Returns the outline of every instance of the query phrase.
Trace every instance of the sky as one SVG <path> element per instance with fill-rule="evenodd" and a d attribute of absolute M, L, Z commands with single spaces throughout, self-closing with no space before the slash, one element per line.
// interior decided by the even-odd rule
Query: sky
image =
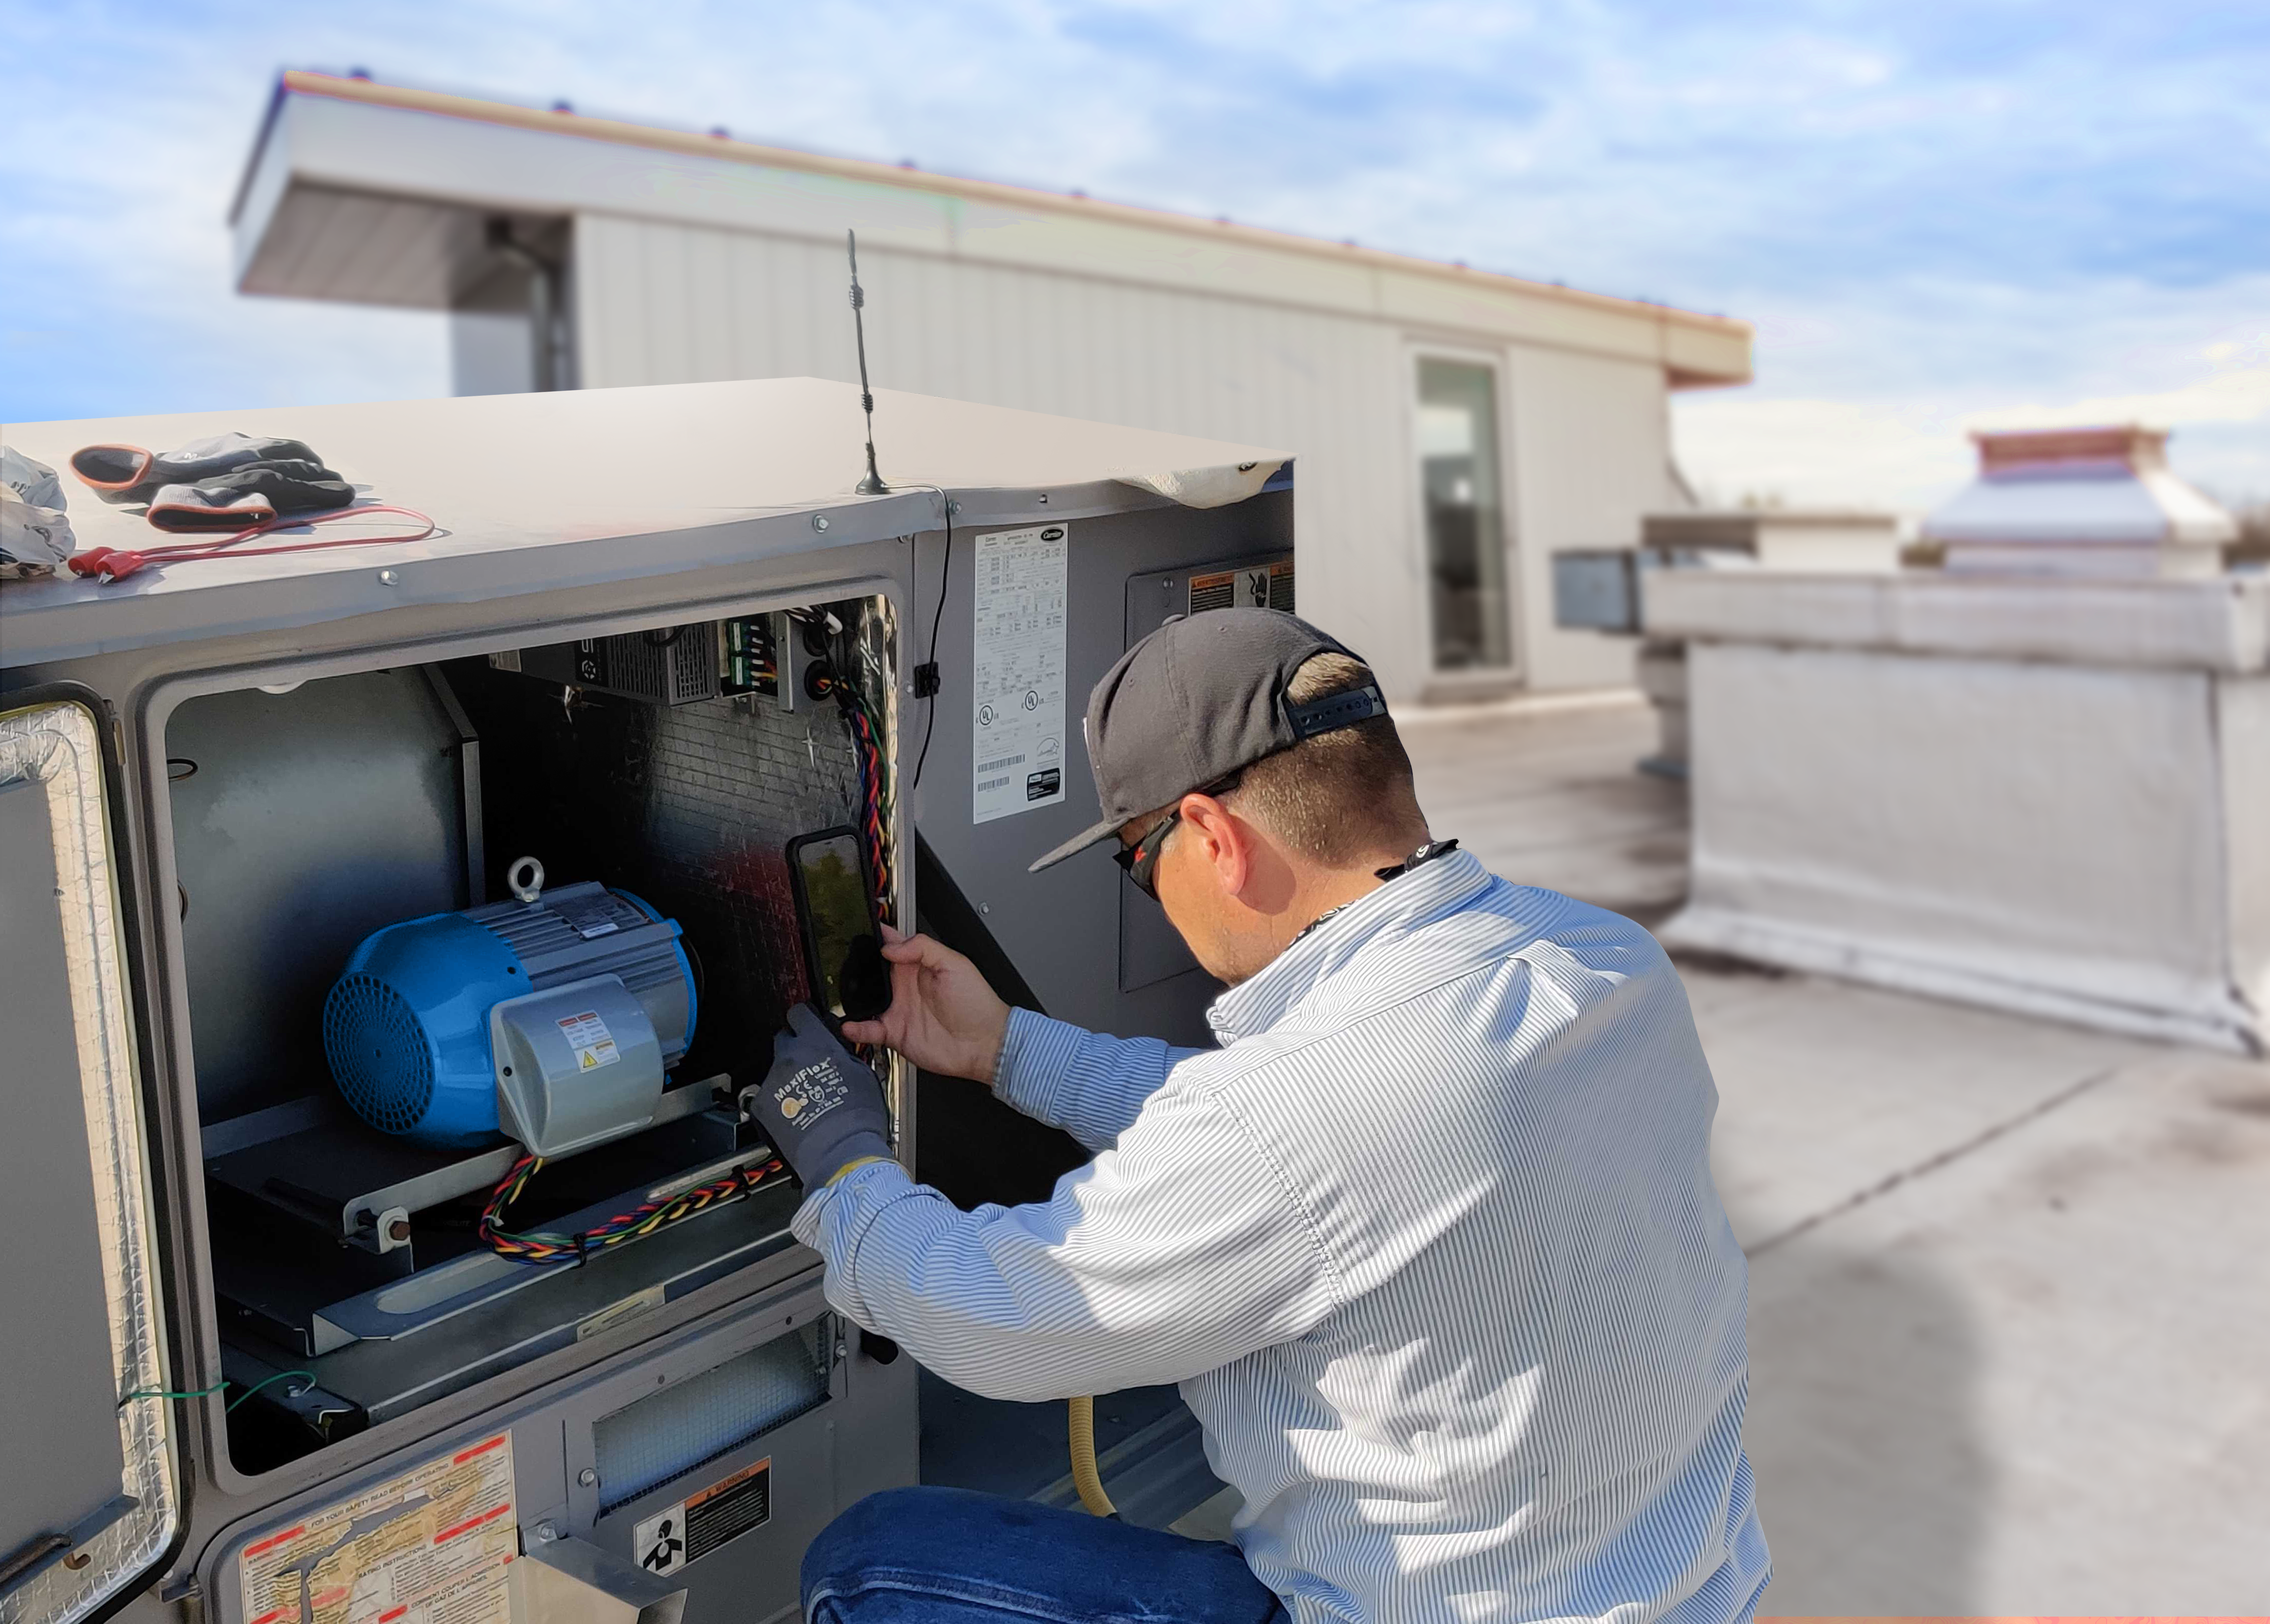
<path fill-rule="evenodd" d="M 0 421 L 447 394 L 449 371 L 441 317 L 234 294 L 225 213 L 278 70 L 298 66 L 694 129 L 1250 222 L 1744 317 L 1757 327 L 1755 382 L 1677 397 L 1677 456 L 1706 498 L 1921 509 L 1963 482 L 1973 427 L 2136 419 L 2170 428 L 2176 467 L 2229 501 L 2270 501 L 2270 5 L 2264 0 L 1711 0 L 1241 4 L 1236 0 L 924 0 L 920 4 L 547 0 L 369 0 L 353 8 L 280 0 L 0 0 L 11 63 L 0 108 Z"/>

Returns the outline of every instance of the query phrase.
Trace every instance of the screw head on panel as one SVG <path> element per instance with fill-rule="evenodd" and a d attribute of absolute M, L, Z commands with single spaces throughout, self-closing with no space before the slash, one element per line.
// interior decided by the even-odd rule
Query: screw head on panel
<path fill-rule="evenodd" d="M 588 1488 L 594 1488 L 597 1487 L 600 1477 L 594 1467 L 586 1466 L 579 1472 L 577 1480 L 582 1487 Z"/>
<path fill-rule="evenodd" d="M 377 576 L 379 583 L 391 587 L 399 584 L 399 575 L 397 570 L 390 568 L 379 570 Z"/>
<path fill-rule="evenodd" d="M 545 1521 L 538 1524 L 535 1531 L 538 1539 L 540 1542 L 548 1543 L 557 1540 L 560 1537 L 559 1531 L 551 1522 Z"/>
<path fill-rule="evenodd" d="M 812 526 L 817 531 L 826 531 L 830 526 L 830 521 L 827 515 L 821 514 L 813 514 L 812 517 Z"/>

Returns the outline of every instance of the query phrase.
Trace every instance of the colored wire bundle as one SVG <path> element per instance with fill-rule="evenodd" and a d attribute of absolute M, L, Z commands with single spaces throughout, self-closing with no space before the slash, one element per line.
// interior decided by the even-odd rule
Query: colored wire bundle
<path fill-rule="evenodd" d="M 856 745 L 861 777 L 863 803 L 860 827 L 879 916 L 889 922 L 892 889 L 886 836 L 891 789 L 887 760 L 882 745 L 882 725 L 869 701 L 848 685 L 838 689 Z"/>
<path fill-rule="evenodd" d="M 503 1227 L 503 1214 L 544 1163 L 544 1158 L 530 1154 L 520 1159 L 494 1190 L 478 1223 L 478 1236 L 493 1252 L 512 1261 L 534 1265 L 576 1263 L 602 1250 L 649 1235 L 730 1199 L 766 1188 L 787 1175 L 784 1163 L 776 1158 L 760 1168 L 739 1167 L 716 1180 L 662 1200 L 645 1203 L 581 1234 L 509 1231 Z"/>
<path fill-rule="evenodd" d="M 842 708 L 852 738 L 861 781 L 860 834 L 879 917 L 894 924 L 891 905 L 893 891 L 888 839 L 894 785 L 885 741 L 886 723 L 880 709 L 850 672 L 855 671 L 853 632 L 846 627 L 826 673 L 815 679 L 819 693 L 835 698 Z"/>

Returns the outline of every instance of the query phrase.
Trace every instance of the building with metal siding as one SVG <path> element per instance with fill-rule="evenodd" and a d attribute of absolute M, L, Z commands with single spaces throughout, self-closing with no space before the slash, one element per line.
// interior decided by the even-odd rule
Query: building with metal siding
<path fill-rule="evenodd" d="M 1636 543 L 1643 512 L 1688 505 L 1670 455 L 1669 393 L 1748 380 L 1751 330 L 1742 323 L 1256 228 L 699 135 L 294 72 L 281 81 L 233 214 L 242 291 L 449 310 L 460 393 L 855 373 L 842 246 L 846 227 L 858 231 L 875 380 L 913 391 L 1296 449 L 1301 609 L 1371 656 L 1395 697 L 1450 696 L 1628 681 L 1628 645 L 1553 627 L 1548 570 L 1555 550 Z M 886 477 L 919 481 L 924 471 L 893 460 L 886 419 L 877 426 Z M 530 344 L 530 310 L 550 311 L 548 345 Z"/>

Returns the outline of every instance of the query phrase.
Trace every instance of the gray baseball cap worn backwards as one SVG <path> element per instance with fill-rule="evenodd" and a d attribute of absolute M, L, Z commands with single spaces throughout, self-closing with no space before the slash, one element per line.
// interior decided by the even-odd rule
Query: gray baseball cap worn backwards
<path fill-rule="evenodd" d="M 1388 713 L 1375 684 L 1302 705 L 1288 700 L 1287 690 L 1300 667 L 1320 654 L 1361 657 L 1294 615 L 1265 608 L 1231 608 L 1173 619 L 1129 649 L 1094 687 L 1084 722 L 1084 731 L 1103 816 L 1091 827 L 1030 865 L 1035 872 L 1114 836 L 1123 825 L 1303 740 Z"/>

